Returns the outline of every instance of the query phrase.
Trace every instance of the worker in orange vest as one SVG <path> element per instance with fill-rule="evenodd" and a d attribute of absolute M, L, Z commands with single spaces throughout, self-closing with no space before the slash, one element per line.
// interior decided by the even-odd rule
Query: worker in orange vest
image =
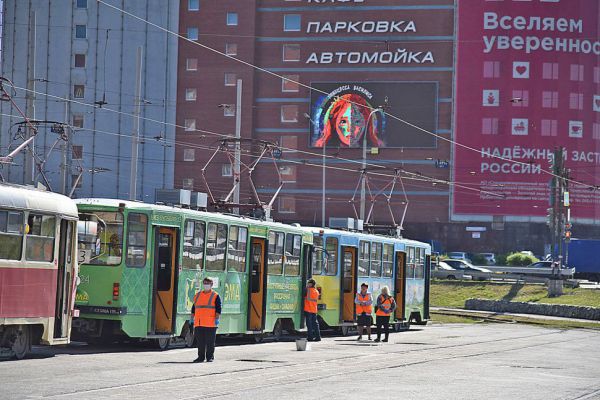
<path fill-rule="evenodd" d="M 382 342 L 388 342 L 389 332 L 389 323 L 390 317 L 393 313 L 396 308 L 396 303 L 393 297 L 389 295 L 389 290 L 387 286 L 383 286 L 381 289 L 381 294 L 378 296 L 376 306 L 376 321 L 377 337 L 374 342 L 379 342 L 381 338 L 381 328 L 384 328 L 385 336 Z"/>
<path fill-rule="evenodd" d="M 372 306 L 372 299 L 371 295 L 368 291 L 368 283 L 362 283 L 360 292 L 358 292 L 355 298 L 357 321 L 359 336 L 357 340 L 362 340 L 362 335 L 366 327 L 368 335 L 368 340 L 371 340 L 371 332 L 372 318 L 371 314 Z"/>
<path fill-rule="evenodd" d="M 222 307 L 220 298 L 217 292 L 212 289 L 213 283 L 212 279 L 206 277 L 203 281 L 203 290 L 196 293 L 191 311 L 194 322 L 194 335 L 198 348 L 198 357 L 192 362 L 197 363 L 205 361 L 210 362 L 214 361 L 214 353 L 216 337 L 216 333 L 219 322 Z"/>
<path fill-rule="evenodd" d="M 309 279 L 307 282 L 306 292 L 304 300 L 304 309 L 306 320 L 308 341 L 321 341 L 320 329 L 317 317 L 318 308 L 317 305 L 319 294 L 318 290 L 315 288 L 316 282 L 314 279 Z"/>

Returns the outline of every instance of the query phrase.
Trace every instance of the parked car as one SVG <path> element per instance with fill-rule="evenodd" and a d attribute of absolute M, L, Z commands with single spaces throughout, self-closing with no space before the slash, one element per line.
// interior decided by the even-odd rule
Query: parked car
<path fill-rule="evenodd" d="M 471 260 L 471 259 L 468 253 L 464 252 L 448 252 L 447 255 L 449 259 L 458 260 L 464 260 L 469 262 L 470 264 Z"/>
<path fill-rule="evenodd" d="M 440 279 L 450 279 L 448 280 L 464 279 L 464 271 L 455 269 L 443 261 L 438 262 L 433 271 L 433 277 Z"/>
<path fill-rule="evenodd" d="M 495 265 L 496 263 L 495 254 L 493 253 L 479 253 L 479 255 L 486 259 L 487 265 Z"/>
<path fill-rule="evenodd" d="M 535 262 L 526 266 L 526 268 L 552 268 L 553 266 L 553 261 L 537 261 L 539 262 Z M 561 268 L 565 268 L 567 267 L 563 265 Z"/>
<path fill-rule="evenodd" d="M 443 261 L 453 268 L 457 270 L 465 271 L 464 272 L 465 275 L 469 275 L 474 280 L 483 280 L 490 279 L 491 270 L 485 268 L 472 265 L 470 262 L 464 260 L 456 259 L 449 259 Z"/>

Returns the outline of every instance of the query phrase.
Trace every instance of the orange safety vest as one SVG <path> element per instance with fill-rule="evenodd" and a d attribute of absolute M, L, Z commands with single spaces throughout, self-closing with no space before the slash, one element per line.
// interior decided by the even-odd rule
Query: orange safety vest
<path fill-rule="evenodd" d="M 218 295 L 214 290 L 207 293 L 203 291 L 197 293 L 194 298 L 194 327 L 216 327 L 216 299 Z"/>
<path fill-rule="evenodd" d="M 306 295 L 304 301 L 304 311 L 310 313 L 316 314 L 318 310 L 317 304 L 319 295 L 319 293 L 317 289 L 313 287 L 307 289 Z"/>
<path fill-rule="evenodd" d="M 391 296 L 386 299 L 382 299 L 381 303 L 377 309 L 376 314 L 378 316 L 391 316 L 390 311 L 392 307 L 393 303 L 393 300 Z M 384 296 L 380 295 L 379 297 L 380 299 Z M 383 310 L 387 311 L 387 313 L 383 311 Z"/>
<path fill-rule="evenodd" d="M 364 313 L 371 314 L 372 310 L 371 305 L 364 305 L 356 304 L 356 314 L 359 315 Z M 371 300 L 371 296 L 368 292 L 363 296 L 360 292 L 356 295 L 358 296 L 358 300 L 362 302 L 367 302 Z"/>

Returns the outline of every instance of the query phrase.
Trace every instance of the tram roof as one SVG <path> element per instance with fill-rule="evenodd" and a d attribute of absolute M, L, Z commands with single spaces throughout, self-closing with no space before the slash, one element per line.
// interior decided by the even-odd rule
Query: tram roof
<path fill-rule="evenodd" d="M 31 210 L 77 218 L 78 214 L 75 202 L 71 199 L 63 195 L 34 188 L 3 183 L 0 183 L 0 206 L 6 208 L 25 210 Z"/>
<path fill-rule="evenodd" d="M 406 245 L 410 245 L 424 247 L 430 247 L 427 243 L 405 238 L 400 238 L 389 236 L 380 235 L 368 233 L 349 231 L 334 229 L 330 228 L 308 227 L 304 228 L 308 230 L 314 234 L 318 234 L 322 232 L 324 235 L 341 236 L 347 236 L 358 237 L 359 239 L 370 240 L 380 240 L 384 242 L 400 242 Z"/>
<path fill-rule="evenodd" d="M 218 212 L 200 211 L 187 208 L 180 208 L 171 206 L 154 204 L 135 201 L 124 200 L 105 198 L 84 198 L 75 200 L 76 204 L 92 206 L 107 207 L 117 208 L 124 205 L 124 208 L 131 210 L 142 210 L 158 212 L 181 213 L 188 215 L 196 215 L 208 218 L 214 217 L 231 222 L 238 222 L 242 221 L 248 224 L 263 226 L 276 227 L 283 229 L 295 231 L 303 231 L 300 227 L 279 222 L 261 220 L 241 215 L 224 214 Z"/>

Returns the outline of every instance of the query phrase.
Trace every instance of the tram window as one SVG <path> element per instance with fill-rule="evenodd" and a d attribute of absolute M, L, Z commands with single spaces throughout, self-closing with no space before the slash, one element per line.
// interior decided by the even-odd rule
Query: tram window
<path fill-rule="evenodd" d="M 205 223 L 200 221 L 192 220 L 187 220 L 185 225 L 183 249 L 182 260 L 182 267 L 186 269 L 194 269 L 198 270 L 202 269 L 204 261 L 205 228 Z"/>
<path fill-rule="evenodd" d="M 284 241 L 284 232 L 270 232 L 269 235 L 268 272 L 268 274 L 273 275 L 282 275 L 283 271 L 283 263 Z"/>
<path fill-rule="evenodd" d="M 24 217 L 22 212 L 0 211 L 0 259 L 11 260 L 20 260 L 22 252 L 23 232 L 24 223 L 23 220 Z"/>
<path fill-rule="evenodd" d="M 285 253 L 285 276 L 299 276 L 300 272 L 300 265 L 301 243 L 301 235 L 286 234 Z"/>
<path fill-rule="evenodd" d="M 246 255 L 247 233 L 247 228 L 235 226 L 230 226 L 229 230 L 228 253 L 228 270 L 232 271 L 245 272 L 246 266 Z"/>
<path fill-rule="evenodd" d="M 326 250 L 325 248 L 326 253 L 325 274 L 334 276 L 337 275 L 338 255 L 338 239 L 333 237 L 328 237 L 326 240 Z"/>
<path fill-rule="evenodd" d="M 359 246 L 359 257 L 358 272 L 358 276 L 363 277 L 369 276 L 370 244 L 370 242 L 360 241 Z"/>
<path fill-rule="evenodd" d="M 381 271 L 382 249 L 382 243 L 372 243 L 371 250 L 370 276 L 375 277 L 381 277 Z"/>
<path fill-rule="evenodd" d="M 425 256 L 425 249 L 423 248 L 417 248 L 416 251 L 416 258 L 417 258 L 415 266 L 415 279 L 422 279 L 424 278 Z"/>
<path fill-rule="evenodd" d="M 206 258 L 206 270 L 215 271 L 225 271 L 225 258 L 227 242 L 227 225 L 221 224 L 209 223 L 208 226 Z"/>
<path fill-rule="evenodd" d="M 383 254 L 382 273 L 383 277 L 393 277 L 393 262 L 394 248 L 392 244 L 383 244 Z"/>
<path fill-rule="evenodd" d="M 123 217 L 122 213 L 114 212 L 90 212 L 79 215 L 78 234 L 79 262 L 83 264 L 102 265 L 109 265 L 114 266 L 121 264 L 122 254 L 123 222 Z"/>
<path fill-rule="evenodd" d="M 312 253 L 312 275 L 321 275 L 323 267 L 323 240 L 321 236 L 314 236 L 313 241 L 314 249 Z"/>
<path fill-rule="evenodd" d="M 54 255 L 54 243 L 55 236 L 56 218 L 52 216 L 30 213 L 28 219 L 29 232 L 27 233 L 26 248 L 26 259 L 33 261 L 42 261 L 49 262 L 53 261 Z"/>
<path fill-rule="evenodd" d="M 415 248 L 413 247 L 408 247 L 407 250 L 407 254 L 408 258 L 407 263 L 407 269 L 406 278 L 408 279 L 412 279 L 415 277 L 416 259 Z"/>
<path fill-rule="evenodd" d="M 351 293 L 354 291 L 353 278 L 353 270 L 352 272 L 354 253 L 347 251 L 343 252 L 343 253 L 344 272 L 343 277 L 343 289 L 344 293 Z"/>
<path fill-rule="evenodd" d="M 145 214 L 135 213 L 130 213 L 128 216 L 127 231 L 128 229 L 127 240 L 127 250 L 126 265 L 129 267 L 144 267 L 146 260 L 147 227 L 148 222 L 148 218 Z"/>

